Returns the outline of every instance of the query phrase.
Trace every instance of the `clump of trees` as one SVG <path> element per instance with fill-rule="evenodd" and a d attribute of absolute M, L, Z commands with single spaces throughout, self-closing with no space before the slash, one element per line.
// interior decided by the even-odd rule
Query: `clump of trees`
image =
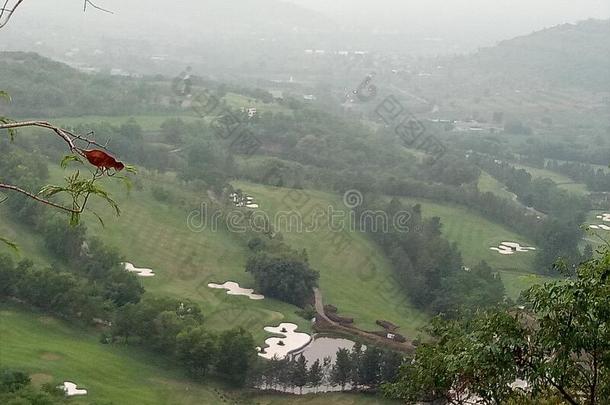
<path fill-rule="evenodd" d="M 256 251 L 248 260 L 246 266 L 246 272 L 252 273 L 258 291 L 268 296 L 302 307 L 311 300 L 314 288 L 318 286 L 319 273 L 310 267 L 306 251 L 299 252 L 291 249 L 283 243 L 272 241 L 265 243 L 257 237 L 249 243 L 250 247 Z"/>
<path fill-rule="evenodd" d="M 235 328 L 219 333 L 212 332 L 205 328 L 204 317 L 199 306 L 187 300 L 164 298 L 147 298 L 138 303 L 125 305 L 117 310 L 108 338 L 110 342 L 122 341 L 127 344 L 138 344 L 160 354 L 174 358 L 183 365 L 193 378 L 202 381 L 211 371 L 236 386 L 243 385 L 256 357 L 254 339 L 250 333 L 240 328 Z"/>
<path fill-rule="evenodd" d="M 4 368 L 0 368 L 0 403 L 13 405 L 24 404 L 57 405 L 67 403 L 63 391 L 57 388 L 55 384 L 49 383 L 45 384 L 39 389 L 32 385 L 29 375 L 23 371 Z"/>
<path fill-rule="evenodd" d="M 454 404 L 467 404 L 475 398 L 483 404 L 510 403 L 567 403 L 577 405 L 605 404 L 610 396 L 610 333 L 608 327 L 610 320 L 610 251 L 606 250 L 600 258 L 593 259 L 581 265 L 573 278 L 532 287 L 523 295 L 525 310 L 503 308 L 481 312 L 450 321 L 437 319 L 428 328 L 433 340 L 418 346 L 413 362 L 403 363 L 398 381 L 385 386 L 384 391 L 387 396 L 413 403 L 420 401 L 444 401 Z"/>

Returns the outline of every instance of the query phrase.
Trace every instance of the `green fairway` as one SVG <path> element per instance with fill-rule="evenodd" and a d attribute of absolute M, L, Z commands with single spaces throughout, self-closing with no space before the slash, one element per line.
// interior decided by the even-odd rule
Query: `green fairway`
<path fill-rule="evenodd" d="M 505 185 L 504 185 L 484 171 L 481 172 L 478 183 L 478 188 L 481 193 L 491 192 L 492 193 L 499 197 L 513 200 L 517 199 L 515 195 L 507 190 Z"/>
<path fill-rule="evenodd" d="M 383 319 L 398 324 L 404 334 L 413 336 L 426 319 L 424 315 L 412 307 L 407 298 L 393 279 L 391 265 L 377 245 L 364 234 L 351 229 L 333 230 L 323 225 L 310 232 L 287 226 L 287 222 L 276 220 L 286 242 L 296 249 L 307 249 L 312 267 L 320 272 L 320 285 L 325 303 L 337 306 L 342 315 L 355 318 L 355 324 L 363 329 L 376 330 L 375 320 Z M 339 196 L 323 192 L 310 190 L 294 190 L 241 182 L 233 184 L 252 195 L 260 205 L 260 210 L 272 220 L 280 211 L 284 215 L 293 211 L 306 222 L 310 219 L 312 210 L 331 207 L 338 211 L 349 212 L 343 204 Z"/>
<path fill-rule="evenodd" d="M 412 205 L 418 203 L 422 205 L 422 211 L 425 217 L 440 216 L 443 227 L 443 235 L 453 242 L 457 243 L 463 257 L 465 265 L 471 267 L 484 260 L 496 270 L 505 270 L 525 272 L 531 272 L 533 268 L 533 261 L 535 252 L 526 252 L 505 256 L 489 249 L 492 245 L 497 247 L 501 242 L 517 242 L 526 246 L 534 246 L 531 241 L 513 232 L 501 225 L 487 220 L 474 211 L 462 206 L 447 204 L 442 204 L 423 199 L 401 198 L 404 202 Z"/>
<path fill-rule="evenodd" d="M 589 193 L 586 184 L 578 183 L 566 176 L 549 170 L 536 168 L 528 166 L 516 164 L 514 166 L 519 169 L 523 169 L 530 173 L 534 178 L 547 178 L 551 180 L 556 183 L 559 187 L 567 191 L 578 194 L 584 194 Z"/>
<path fill-rule="evenodd" d="M 340 394 L 297 396 L 259 394 L 230 389 L 210 379 L 201 384 L 189 380 L 178 367 L 161 358 L 142 351 L 136 347 L 120 345 L 104 345 L 98 342 L 98 334 L 73 327 L 65 322 L 42 314 L 24 310 L 14 306 L 5 304 L 0 306 L 0 366 L 24 370 L 31 374 L 33 383 L 37 385 L 49 382 L 57 383 L 71 381 L 88 390 L 88 396 L 71 398 L 70 404 L 90 404 L 111 402 L 116 405 L 128 404 L 149 405 L 214 405 L 222 403 L 243 404 L 334 404 L 343 405 L 388 404 L 393 403 L 362 395 Z"/>
<path fill-rule="evenodd" d="M 517 300 L 521 292 L 536 284 L 543 284 L 547 282 L 551 282 L 556 280 L 555 278 L 534 274 L 530 274 L 518 272 L 506 271 L 499 271 L 500 275 L 505 287 L 507 296 L 513 300 Z"/>
<path fill-rule="evenodd" d="M 85 332 L 80 329 L 71 327 L 62 321 L 40 314 L 29 312 L 6 305 L 0 307 L 0 364 L 4 367 L 24 369 L 32 375 L 34 383 L 71 381 L 88 390 L 89 394 L 83 399 L 72 398 L 71 403 L 86 404 L 96 401 L 111 401 L 115 404 L 195 404 L 200 403 L 215 404 L 220 400 L 213 383 L 205 386 L 189 382 L 177 368 L 168 365 L 166 360 L 152 355 L 145 354 L 136 348 L 119 345 L 103 345 L 98 342 L 97 334 Z"/>
<path fill-rule="evenodd" d="M 100 214 L 106 223 L 103 227 L 91 213 L 83 216 L 90 235 L 98 237 L 111 246 L 116 247 L 128 262 L 132 262 L 137 267 L 153 268 L 157 276 L 141 280 L 148 293 L 191 299 L 201 305 L 210 328 L 220 330 L 241 326 L 250 331 L 261 344 L 268 333 L 262 329 L 266 326 L 276 326 L 281 322 L 297 323 L 303 332 L 311 331 L 310 321 L 296 315 L 297 307 L 272 299 L 254 301 L 242 296 L 228 296 L 225 290 L 211 289 L 206 285 L 212 282 L 221 284 L 227 281 L 234 281 L 245 287 L 252 287 L 254 279 L 245 271 L 248 249 L 242 235 L 221 229 L 214 230 L 210 227 L 188 227 L 187 220 L 190 213 L 195 213 L 195 222 L 209 200 L 204 192 L 193 192 L 180 185 L 172 175 L 159 176 L 142 172 L 137 176 L 142 185 L 141 190 L 133 189 L 129 192 L 118 182 L 104 182 L 106 190 L 110 191 L 121 207 L 122 213 L 120 217 L 114 216 L 112 210 L 97 200 L 89 206 Z M 49 263 L 41 239 L 33 236 L 31 230 L 23 228 L 23 232 L 13 231 L 5 234 L 22 247 L 22 257 L 35 257 L 38 263 Z M 152 184 L 164 187 L 172 192 L 176 201 L 171 204 L 158 202 L 151 195 L 150 188 Z M 51 165 L 51 182 L 61 184 L 61 177 L 70 172 Z M 0 222 L 0 231 L 4 225 L 8 221 L 4 220 Z"/>

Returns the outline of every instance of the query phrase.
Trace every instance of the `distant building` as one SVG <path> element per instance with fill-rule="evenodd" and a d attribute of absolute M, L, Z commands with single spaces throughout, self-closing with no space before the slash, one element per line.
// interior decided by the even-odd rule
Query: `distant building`
<path fill-rule="evenodd" d="M 251 119 L 255 117 L 257 113 L 257 109 L 253 107 L 247 107 L 249 108 L 245 108 L 244 111 L 245 112 L 247 113 L 248 117 L 249 118 Z"/>

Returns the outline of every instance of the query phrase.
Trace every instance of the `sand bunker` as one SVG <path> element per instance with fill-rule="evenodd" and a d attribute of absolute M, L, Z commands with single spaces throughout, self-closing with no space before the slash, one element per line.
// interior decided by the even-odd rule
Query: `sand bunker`
<path fill-rule="evenodd" d="M 610 213 L 604 213 L 595 217 L 598 219 L 600 219 L 605 222 L 610 222 Z"/>
<path fill-rule="evenodd" d="M 85 389 L 81 389 L 77 388 L 77 385 L 71 382 L 67 381 L 62 385 L 58 386 L 58 388 L 63 389 L 66 396 L 74 396 L 87 395 L 87 390 Z"/>
<path fill-rule="evenodd" d="M 245 194 L 231 193 L 229 197 L 230 199 L 236 207 L 244 207 L 252 209 L 259 208 L 259 205 L 252 196 Z"/>
<path fill-rule="evenodd" d="M 603 224 L 599 225 L 589 225 L 589 228 L 593 229 L 598 230 L 610 231 L 610 226 Z"/>
<path fill-rule="evenodd" d="M 490 250 L 494 250 L 503 255 L 512 255 L 516 253 L 522 252 L 526 252 L 536 250 L 536 248 L 534 247 L 521 246 L 519 243 L 513 242 L 503 242 L 497 247 L 490 247 Z"/>
<path fill-rule="evenodd" d="M 252 300 L 263 300 L 265 296 L 258 294 L 254 294 L 254 290 L 252 289 L 241 288 L 237 282 L 228 281 L 223 284 L 208 283 L 208 287 L 216 289 L 223 289 L 227 290 L 227 294 L 230 295 L 243 296 L 247 296 Z"/>
<path fill-rule="evenodd" d="M 305 333 L 296 332 L 297 326 L 296 324 L 288 323 L 282 323 L 277 327 L 265 327 L 264 331 L 271 333 L 285 336 L 281 338 L 273 337 L 264 340 L 267 346 L 264 350 L 264 353 L 259 351 L 258 355 L 267 359 L 271 359 L 274 357 L 282 359 L 292 352 L 296 351 L 303 348 L 311 342 L 311 336 Z"/>
<path fill-rule="evenodd" d="M 155 274 L 152 269 L 144 268 L 136 268 L 132 263 L 126 262 L 122 264 L 126 270 L 137 274 L 137 276 L 144 277 L 151 277 L 155 276 Z"/>

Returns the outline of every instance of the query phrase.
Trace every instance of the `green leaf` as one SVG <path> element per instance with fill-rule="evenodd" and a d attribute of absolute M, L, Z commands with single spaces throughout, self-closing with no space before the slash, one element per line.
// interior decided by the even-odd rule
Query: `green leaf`
<path fill-rule="evenodd" d="M 127 165 L 125 165 L 125 170 L 130 173 L 135 174 L 137 174 L 137 170 L 135 166 Z"/>
<path fill-rule="evenodd" d="M 62 166 L 61 167 L 65 169 L 71 162 L 77 162 L 83 164 L 83 162 L 78 155 L 66 155 L 62 160 L 60 164 Z"/>

